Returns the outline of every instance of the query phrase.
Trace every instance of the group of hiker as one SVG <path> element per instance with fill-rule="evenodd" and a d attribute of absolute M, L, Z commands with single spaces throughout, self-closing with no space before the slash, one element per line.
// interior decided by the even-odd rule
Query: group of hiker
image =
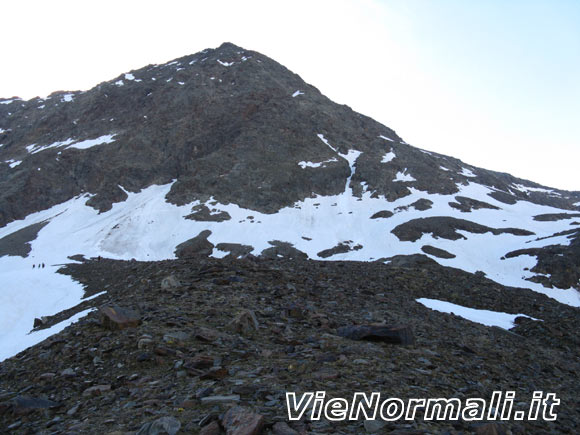
<path fill-rule="evenodd" d="M 39 265 L 38 263 L 38 268 L 45 268 L 45 263 L 40 263 Z M 32 268 L 34 268 L 32 269 L 36 268 L 37 265 L 35 264 L 34 263 Z"/>

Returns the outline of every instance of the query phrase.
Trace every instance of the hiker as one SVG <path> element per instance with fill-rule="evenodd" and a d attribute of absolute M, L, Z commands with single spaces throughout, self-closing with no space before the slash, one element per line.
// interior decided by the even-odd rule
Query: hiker
<path fill-rule="evenodd" d="M 45 263 L 42 263 L 42 268 L 45 268 Z"/>
<path fill-rule="evenodd" d="M 33 269 L 34 269 L 36 265 L 34 263 L 33 265 Z"/>

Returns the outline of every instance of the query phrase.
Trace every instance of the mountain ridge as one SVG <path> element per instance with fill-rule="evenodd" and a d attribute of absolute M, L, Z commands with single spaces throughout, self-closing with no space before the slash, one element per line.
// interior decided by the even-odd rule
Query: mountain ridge
<path fill-rule="evenodd" d="M 348 178 L 348 165 L 335 152 L 345 153 L 353 148 L 363 152 L 352 180 L 358 196 L 361 183 L 391 201 L 409 194 L 408 186 L 386 181 L 385 172 L 395 178 L 397 173 L 405 170 L 415 177 L 414 186 L 431 193 L 451 193 L 457 190 L 455 182 L 464 183 L 472 178 L 497 190 L 496 196 L 506 201 L 521 199 L 571 210 L 578 209 L 573 203 L 580 201 L 580 193 L 552 189 L 502 173 L 484 170 L 443 155 L 411 148 L 392 130 L 344 106 L 333 103 L 285 67 L 264 56 L 224 42 L 219 48 L 185 56 L 162 65 L 150 65 L 121 75 L 84 92 L 56 92 L 47 98 L 21 101 L 17 111 L 10 112 L 15 102 L 0 101 L 0 162 L 4 162 L 0 184 L 4 193 L 0 199 L 0 226 L 85 192 L 96 194 L 89 204 L 101 211 L 109 210 L 112 203 L 127 198 L 118 185 L 134 192 L 153 184 L 162 184 L 177 179 L 168 199 L 178 205 L 212 196 L 225 202 L 235 202 L 248 208 L 271 213 L 316 193 L 323 195 L 339 193 L 341 184 L 335 180 Z M 109 143 L 83 151 L 74 151 L 75 143 L 109 137 Z M 305 160 L 327 161 L 313 176 L 311 169 L 300 170 L 295 164 Z M 397 156 L 391 165 L 381 165 L 378 154 L 388 150 Z M 25 188 L 31 191 L 27 209 L 14 197 Z M 22 171 L 27 167 L 44 165 L 49 175 Z M 333 143 L 330 149 L 321 147 L 316 135 L 322 134 Z M 221 171 L 220 178 L 212 180 L 208 169 Z M 55 155 L 57 162 L 39 156 L 47 153 Z M 277 166 L 274 174 L 266 169 L 271 164 Z M 258 171 L 255 177 L 242 171 Z M 553 193 L 544 196 L 541 188 Z M 514 184 L 527 187 L 519 191 Z"/>

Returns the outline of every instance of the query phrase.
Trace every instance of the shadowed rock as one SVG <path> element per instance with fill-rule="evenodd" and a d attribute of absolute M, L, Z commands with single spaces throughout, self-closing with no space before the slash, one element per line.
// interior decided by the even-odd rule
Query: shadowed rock
<path fill-rule="evenodd" d="M 453 254 L 452 254 L 445 250 L 428 245 L 425 245 L 420 249 L 424 252 L 439 258 L 448 259 L 454 258 L 457 256 Z"/>
<path fill-rule="evenodd" d="M 101 315 L 101 324 L 105 327 L 112 330 L 129 328 L 138 326 L 140 323 L 140 316 L 134 311 L 116 306 L 105 306 L 98 308 Z"/>
<path fill-rule="evenodd" d="M 256 435 L 261 433 L 265 421 L 263 416 L 255 413 L 246 408 L 239 406 L 234 406 L 227 411 L 223 417 L 222 424 L 225 429 L 227 434 L 232 435 Z"/>
<path fill-rule="evenodd" d="M 387 210 L 383 210 L 378 212 L 377 212 L 370 217 L 370 219 L 387 218 L 389 218 L 393 216 L 393 212 Z"/>
<path fill-rule="evenodd" d="M 490 232 L 495 235 L 506 233 L 521 236 L 535 235 L 531 231 L 515 228 L 504 228 L 498 229 L 492 228 L 467 220 L 443 216 L 413 219 L 394 228 L 391 232 L 395 234 L 401 241 L 415 241 L 421 238 L 424 233 L 432 233 L 435 238 L 439 237 L 451 240 L 466 239 L 463 235 L 456 231 L 459 230 L 479 234 Z"/>
<path fill-rule="evenodd" d="M 30 242 L 34 241 L 37 237 L 40 230 L 50 222 L 47 221 L 31 225 L 14 232 L 0 239 L 0 257 L 9 255 L 12 256 L 16 256 L 27 257 L 31 250 Z"/>
<path fill-rule="evenodd" d="M 197 236 L 182 243 L 177 246 L 175 250 L 175 255 L 179 258 L 185 258 L 197 255 L 208 256 L 213 252 L 214 245 L 206 239 L 211 235 L 211 230 L 205 230 L 200 232 Z"/>
<path fill-rule="evenodd" d="M 359 325 L 342 327 L 337 329 L 337 334 L 342 337 L 357 340 L 382 341 L 387 343 L 408 345 L 414 343 L 414 338 L 412 330 L 409 326 L 390 326 L 373 324 L 371 325 Z"/>
<path fill-rule="evenodd" d="M 196 221 L 202 221 L 221 222 L 226 221 L 232 219 L 228 212 L 224 211 L 212 211 L 204 204 L 200 204 L 192 208 L 192 213 L 184 217 Z"/>
<path fill-rule="evenodd" d="M 332 248 L 326 249 L 317 253 L 318 256 L 322 258 L 327 258 L 334 255 L 347 252 L 360 250 L 364 247 L 359 244 L 352 246 L 350 245 L 354 242 L 350 241 L 342 242 L 338 244 Z"/>
<path fill-rule="evenodd" d="M 449 206 L 457 209 L 463 212 L 470 212 L 473 210 L 483 209 L 482 208 L 499 210 L 499 207 L 494 206 L 485 202 L 466 197 L 460 196 L 456 196 L 455 199 L 458 202 L 449 202 Z"/>
<path fill-rule="evenodd" d="M 305 253 L 293 247 L 291 243 L 274 240 L 269 242 L 272 246 L 271 248 L 268 248 L 262 251 L 261 255 L 262 257 L 274 259 L 275 258 L 300 259 L 306 259 L 309 257 Z"/>

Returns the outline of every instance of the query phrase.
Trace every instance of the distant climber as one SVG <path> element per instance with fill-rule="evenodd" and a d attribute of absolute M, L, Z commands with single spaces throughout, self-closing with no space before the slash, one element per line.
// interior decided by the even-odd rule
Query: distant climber
<path fill-rule="evenodd" d="M 42 263 L 42 268 L 45 268 L 45 263 Z"/>
<path fill-rule="evenodd" d="M 33 265 L 33 269 L 34 269 L 36 265 L 34 263 Z"/>

